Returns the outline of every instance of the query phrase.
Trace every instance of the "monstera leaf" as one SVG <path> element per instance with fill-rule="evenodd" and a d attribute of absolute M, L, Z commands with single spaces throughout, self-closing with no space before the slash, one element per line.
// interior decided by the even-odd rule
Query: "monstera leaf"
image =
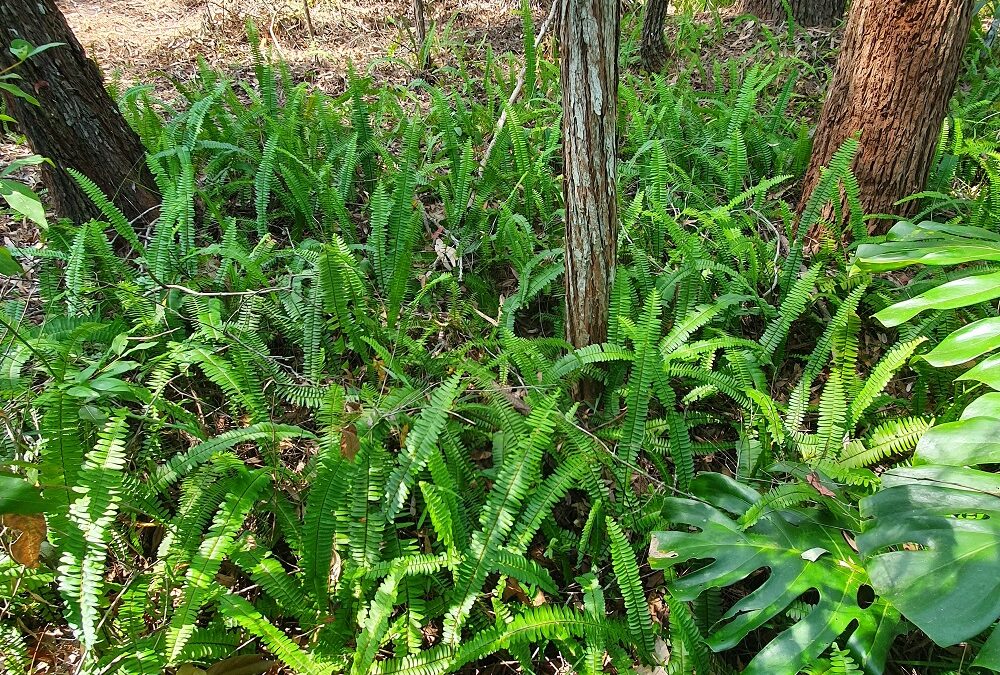
<path fill-rule="evenodd" d="M 1000 615 L 1000 476 L 970 468 L 932 465 L 890 470 L 882 475 L 883 489 L 861 502 L 862 517 L 870 518 L 857 542 L 863 554 L 872 556 L 867 566 L 873 587 L 937 644 L 947 646 L 970 638 L 987 629 Z"/>
<path fill-rule="evenodd" d="M 749 592 L 728 609 L 707 638 L 714 652 L 732 648 L 751 632 L 774 620 L 776 625 L 792 623 L 758 653 L 743 672 L 752 675 L 795 675 L 853 626 L 846 642 L 858 662 L 870 673 L 880 673 L 899 624 L 899 614 L 881 599 L 869 597 L 868 578 L 859 558 L 825 510 L 803 507 L 764 510 L 764 514 L 747 528 L 739 520 L 762 495 L 720 474 L 701 474 L 691 484 L 692 493 L 700 499 L 667 498 L 663 513 L 671 524 L 684 530 L 654 533 L 649 559 L 653 568 L 677 568 L 681 576 L 669 584 L 669 591 L 680 600 L 693 600 L 706 590 L 744 583 Z"/>

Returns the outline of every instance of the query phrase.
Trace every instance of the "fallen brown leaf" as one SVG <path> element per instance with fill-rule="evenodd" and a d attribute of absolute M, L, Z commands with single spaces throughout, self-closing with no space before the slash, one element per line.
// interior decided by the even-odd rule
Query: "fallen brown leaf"
<path fill-rule="evenodd" d="M 344 458 L 350 461 L 353 461 L 360 448 L 356 427 L 352 424 L 344 427 L 341 432 L 341 453 Z"/>
<path fill-rule="evenodd" d="M 822 495 L 828 497 L 834 497 L 835 493 L 830 490 L 823 485 L 817 473 L 815 472 L 810 472 L 806 477 L 806 482 L 815 489 Z"/>
<path fill-rule="evenodd" d="M 29 568 L 35 568 L 39 566 L 40 548 L 46 537 L 46 522 L 44 516 L 40 514 L 3 514 L 0 518 L 0 524 L 10 529 L 22 532 L 10 547 L 11 556 L 17 562 Z"/>

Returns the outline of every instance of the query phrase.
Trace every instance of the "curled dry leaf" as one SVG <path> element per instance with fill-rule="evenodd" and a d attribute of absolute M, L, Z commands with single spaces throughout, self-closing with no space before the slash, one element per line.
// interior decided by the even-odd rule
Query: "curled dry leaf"
<path fill-rule="evenodd" d="M 836 497 L 835 493 L 822 484 L 820 477 L 816 472 L 810 472 L 806 477 L 806 482 L 815 489 L 822 495 L 828 497 Z"/>
<path fill-rule="evenodd" d="M 40 514 L 3 514 L 0 518 L 0 524 L 7 528 L 21 532 L 10 548 L 11 557 L 17 562 L 29 568 L 35 568 L 39 566 L 40 548 L 46 537 L 46 524 L 44 516 Z"/>
<path fill-rule="evenodd" d="M 349 424 L 342 429 L 341 434 L 341 456 L 349 461 L 353 461 L 360 448 L 357 432 L 355 425 Z"/>

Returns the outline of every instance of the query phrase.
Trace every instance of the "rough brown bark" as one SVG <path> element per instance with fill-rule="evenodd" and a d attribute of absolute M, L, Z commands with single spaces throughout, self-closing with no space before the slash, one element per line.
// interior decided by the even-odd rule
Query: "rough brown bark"
<path fill-rule="evenodd" d="M 798 24 L 806 26 L 830 26 L 836 23 L 843 16 L 847 0 L 788 0 L 794 21 Z M 734 8 L 740 13 L 751 14 L 765 21 L 776 23 L 787 21 L 787 11 L 781 0 L 738 0 Z"/>
<path fill-rule="evenodd" d="M 865 213 L 895 212 L 906 216 L 915 203 L 894 209 L 894 202 L 924 188 L 950 96 L 954 89 L 964 48 L 969 35 L 974 6 L 973 0 L 853 0 L 848 18 L 843 46 L 819 121 L 799 207 L 800 214 L 820 178 L 820 172 L 847 138 L 860 131 L 860 145 L 852 167 L 860 185 L 860 200 Z M 871 221 L 874 233 L 881 233 L 892 224 L 888 220 Z M 808 237 L 815 242 L 823 234 L 817 228 Z"/>
<path fill-rule="evenodd" d="M 617 238 L 616 145 L 618 74 L 619 0 L 564 0 L 560 9 L 560 69 L 563 98 L 563 144 L 566 253 L 565 257 L 566 315 L 567 340 L 577 348 L 606 340 L 610 290 L 613 280 Z"/>
<path fill-rule="evenodd" d="M 127 124 L 105 88 L 97 65 L 87 57 L 53 0 L 1 0 L 0 5 L 0 70 L 15 62 L 7 48 L 14 39 L 20 38 L 37 45 L 61 41 L 65 46 L 47 50 L 18 67 L 22 87 L 37 98 L 41 105 L 35 106 L 11 97 L 8 102 L 34 153 L 50 158 L 56 166 L 43 168 L 43 180 L 49 189 L 54 209 L 58 215 L 80 223 L 98 215 L 98 211 L 64 169 L 75 168 L 94 181 L 131 220 L 150 223 L 155 217 L 159 200 L 153 179 L 145 163 L 145 151 L 138 137 Z"/>
<path fill-rule="evenodd" d="M 669 0 L 647 0 L 644 19 L 641 33 L 640 48 L 640 57 L 643 67 L 650 71 L 659 71 L 664 65 L 667 58 L 667 51 L 663 36 L 664 26 Z"/>

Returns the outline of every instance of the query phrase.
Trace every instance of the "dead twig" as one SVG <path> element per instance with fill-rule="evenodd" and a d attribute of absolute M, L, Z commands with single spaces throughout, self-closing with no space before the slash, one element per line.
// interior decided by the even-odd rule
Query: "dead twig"
<path fill-rule="evenodd" d="M 506 106 L 498 121 L 493 137 L 485 151 L 479 167 L 480 174 L 484 169 L 487 163 L 507 120 Z M 558 10 L 561 0 L 553 0 L 549 13 L 539 28 L 534 41 L 535 49 L 539 47 Z M 512 105 L 520 96 L 527 76 L 527 62 L 519 72 L 514 89 L 507 102 L 507 106 Z M 470 196 L 469 207 L 472 201 Z"/>

